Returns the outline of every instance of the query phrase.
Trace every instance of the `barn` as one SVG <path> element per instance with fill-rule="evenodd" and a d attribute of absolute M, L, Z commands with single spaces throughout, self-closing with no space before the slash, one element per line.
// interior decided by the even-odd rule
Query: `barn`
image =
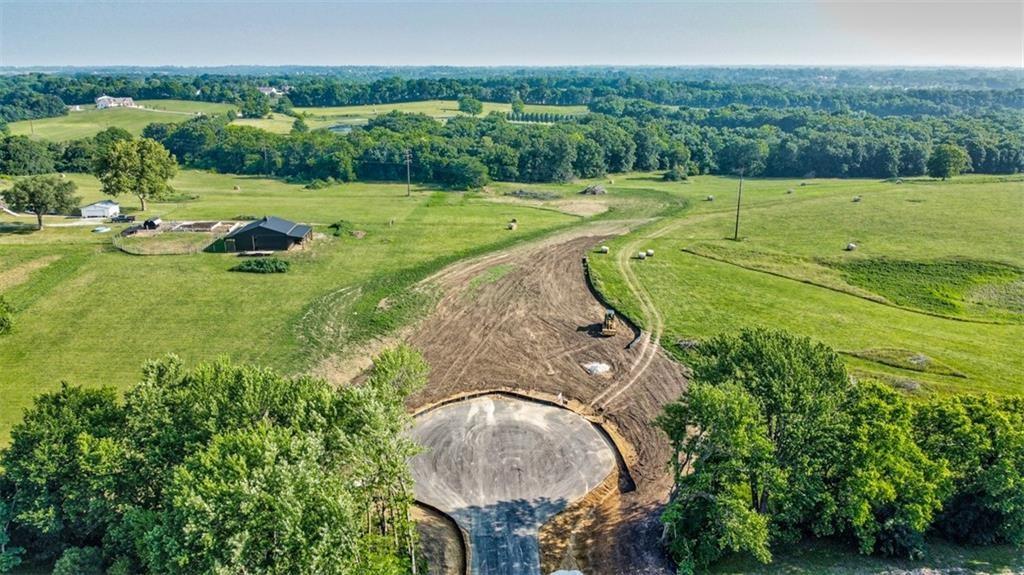
<path fill-rule="evenodd" d="M 83 218 L 110 218 L 120 214 L 120 208 L 118 203 L 110 200 L 103 200 L 81 208 L 81 214 Z"/>
<path fill-rule="evenodd" d="M 312 234 L 312 227 L 271 216 L 250 222 L 250 223 L 233 231 L 223 238 L 223 251 L 233 252 L 244 251 L 287 250 L 308 240 Z"/>

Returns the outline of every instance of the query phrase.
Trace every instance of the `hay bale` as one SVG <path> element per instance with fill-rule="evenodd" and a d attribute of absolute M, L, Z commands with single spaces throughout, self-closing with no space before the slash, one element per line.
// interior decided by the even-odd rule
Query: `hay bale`
<path fill-rule="evenodd" d="M 240 186 L 236 185 L 234 185 L 233 188 L 234 191 L 240 191 Z"/>
<path fill-rule="evenodd" d="M 507 225 L 507 230 L 513 231 L 517 229 L 517 222 L 512 221 L 514 222 L 509 222 Z"/>
<path fill-rule="evenodd" d="M 712 195 L 707 195 L 705 199 L 705 200 L 709 202 L 714 201 L 714 196 Z"/>
<path fill-rule="evenodd" d="M 791 188 L 789 189 L 787 189 L 786 193 L 787 195 L 795 193 L 793 192 L 795 191 Z"/>
<path fill-rule="evenodd" d="M 638 253 L 637 258 L 637 259 L 641 260 L 645 260 L 647 256 L 646 253 L 647 252 L 642 251 Z"/>
<path fill-rule="evenodd" d="M 610 251 L 609 247 L 605 245 L 601 245 L 599 249 L 599 252 L 603 254 L 608 254 Z"/>
<path fill-rule="evenodd" d="M 653 249 L 647 249 L 646 252 L 646 256 L 649 257 L 653 257 L 655 252 L 654 251 Z"/>
<path fill-rule="evenodd" d="M 845 251 L 855 251 L 858 247 L 856 243 L 850 243 L 846 244 Z"/>
<path fill-rule="evenodd" d="M 861 196 L 857 195 L 859 196 L 854 196 L 852 200 L 853 203 L 860 203 L 862 199 Z"/>

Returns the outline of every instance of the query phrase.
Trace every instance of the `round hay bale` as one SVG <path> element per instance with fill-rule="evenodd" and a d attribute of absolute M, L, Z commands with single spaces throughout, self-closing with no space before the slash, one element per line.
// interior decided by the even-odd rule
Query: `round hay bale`
<path fill-rule="evenodd" d="M 791 188 L 789 189 L 787 189 L 786 193 L 787 195 L 795 193 L 793 192 L 795 191 Z"/>
<path fill-rule="evenodd" d="M 234 185 L 233 188 L 234 191 L 240 191 L 240 186 L 236 185 Z"/>
<path fill-rule="evenodd" d="M 851 242 L 846 245 L 845 250 L 846 251 L 853 251 L 857 249 L 858 247 L 856 243 Z"/>
<path fill-rule="evenodd" d="M 714 196 L 712 195 L 707 195 L 705 199 L 705 200 L 709 202 L 714 201 Z"/>
<path fill-rule="evenodd" d="M 600 253 L 605 254 L 609 253 L 610 250 L 608 246 L 604 245 L 600 246 L 599 251 Z"/>
<path fill-rule="evenodd" d="M 644 260 L 646 259 L 646 252 L 641 251 L 641 252 L 638 253 L 637 258 L 637 259 Z"/>
<path fill-rule="evenodd" d="M 854 196 L 852 200 L 853 203 L 860 203 L 862 199 L 861 196 L 857 195 L 859 196 Z"/>
<path fill-rule="evenodd" d="M 655 252 L 654 251 L 653 249 L 650 249 L 646 250 L 646 256 L 649 257 L 653 257 Z"/>

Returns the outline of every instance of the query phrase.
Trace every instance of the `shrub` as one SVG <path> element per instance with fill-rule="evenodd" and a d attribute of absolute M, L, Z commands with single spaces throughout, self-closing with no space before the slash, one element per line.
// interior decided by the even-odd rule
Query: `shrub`
<path fill-rule="evenodd" d="M 284 273 L 288 271 L 289 267 L 289 262 L 276 258 L 262 258 L 258 259 L 248 259 L 230 269 L 230 271 L 254 273 Z"/>
<path fill-rule="evenodd" d="M 680 181 L 687 180 L 688 176 L 686 168 L 682 166 L 676 166 L 664 172 L 663 179 L 666 181 Z"/>
<path fill-rule="evenodd" d="M 349 233 L 354 230 L 353 224 L 345 220 L 340 220 L 327 227 L 332 231 L 332 234 L 336 237 L 341 237 Z"/>

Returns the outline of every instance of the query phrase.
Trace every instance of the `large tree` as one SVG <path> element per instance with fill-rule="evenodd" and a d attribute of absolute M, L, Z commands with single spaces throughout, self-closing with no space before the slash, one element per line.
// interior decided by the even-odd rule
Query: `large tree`
<path fill-rule="evenodd" d="M 142 210 L 146 211 L 146 200 L 162 198 L 170 189 L 168 182 L 176 174 L 177 166 L 175 158 L 159 143 L 146 137 L 138 140 L 122 140 L 114 142 L 107 152 L 97 163 L 96 177 L 101 181 L 103 193 L 112 196 L 131 194 L 139 198 Z"/>
<path fill-rule="evenodd" d="M 458 108 L 461 112 L 472 115 L 479 115 L 483 110 L 483 104 L 478 100 L 470 96 L 464 96 L 458 99 Z"/>
<path fill-rule="evenodd" d="M 956 176 L 970 167 L 970 157 L 965 149 L 954 144 L 941 144 L 934 147 L 927 161 L 927 171 L 928 175 L 934 178 L 940 178 L 943 180 Z"/>
<path fill-rule="evenodd" d="M 3 192 L 4 199 L 11 210 L 36 214 L 38 229 L 43 229 L 43 214 L 67 213 L 75 209 L 78 205 L 80 198 L 75 195 L 76 187 L 75 183 L 70 180 L 55 175 L 35 176 L 19 180 L 9 189 Z"/>

